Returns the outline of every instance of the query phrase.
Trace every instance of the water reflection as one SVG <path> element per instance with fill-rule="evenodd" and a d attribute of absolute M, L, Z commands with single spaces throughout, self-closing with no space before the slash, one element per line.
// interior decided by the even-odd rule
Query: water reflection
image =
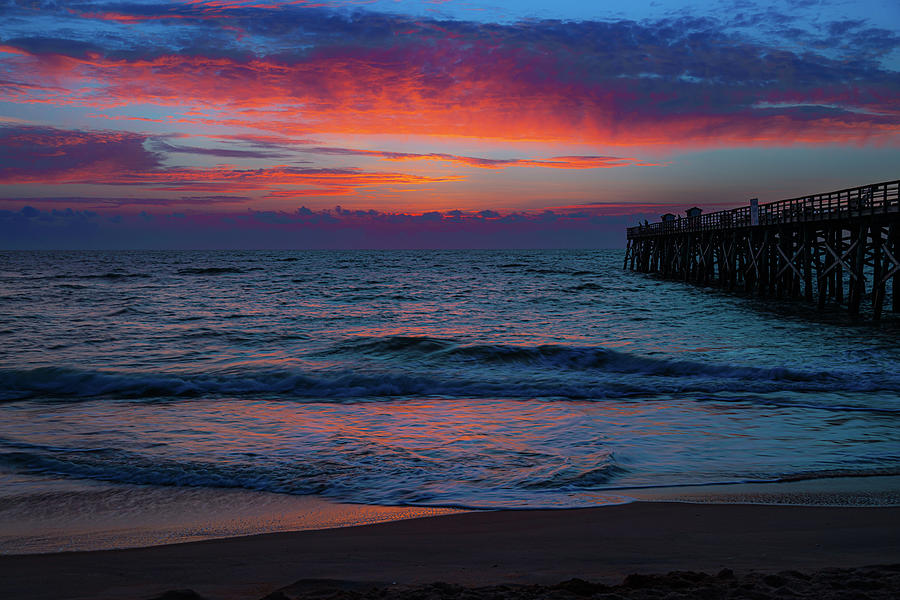
<path fill-rule="evenodd" d="M 203 400 L 171 404 L 161 411 L 155 404 L 92 402 L 58 407 L 52 412 L 25 405 L 7 413 L 5 451 L 16 449 L 27 471 L 122 482 L 170 485 L 230 486 L 299 494 L 318 493 L 341 500 L 376 503 L 471 506 L 566 506 L 598 502 L 584 493 L 637 486 L 735 481 L 841 468 L 856 460 L 858 468 L 879 466 L 871 457 L 882 454 L 882 466 L 890 464 L 892 423 L 864 413 L 833 418 L 805 409 L 777 409 L 664 399 L 635 402 L 565 402 L 420 399 L 388 403 L 302 403 L 281 401 Z"/>
<path fill-rule="evenodd" d="M 561 506 L 592 502 L 605 490 L 630 486 L 772 478 L 788 473 L 890 469 L 900 465 L 896 444 L 900 403 L 899 350 L 890 329 L 820 323 L 758 309 L 754 301 L 622 271 L 618 251 L 428 252 L 148 252 L 0 253 L 0 336 L 0 468 L 51 477 L 203 487 L 225 486 L 299 494 L 318 493 L 355 502 L 497 506 Z"/>

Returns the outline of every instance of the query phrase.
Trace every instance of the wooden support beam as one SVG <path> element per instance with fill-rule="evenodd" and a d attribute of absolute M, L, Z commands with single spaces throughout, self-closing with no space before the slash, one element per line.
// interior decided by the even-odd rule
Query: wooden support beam
<path fill-rule="evenodd" d="M 765 296 L 770 294 L 772 285 L 770 263 L 772 240 L 772 235 L 767 228 L 764 232 L 763 237 L 760 243 L 759 256 L 760 266 L 759 273 L 761 280 L 757 288 L 758 295 Z"/>
<path fill-rule="evenodd" d="M 812 246 L 814 233 L 811 230 L 810 226 L 806 225 L 802 231 L 802 247 L 803 251 L 802 260 L 802 268 L 803 274 L 805 299 L 809 302 L 813 302 L 813 292 L 812 281 L 813 277 L 812 258 Z"/>
<path fill-rule="evenodd" d="M 852 268 L 854 275 L 851 287 L 851 292 L 848 307 L 850 314 L 854 316 L 859 315 L 862 298 L 865 292 L 865 282 L 864 267 L 868 234 L 868 228 L 865 224 L 854 226 L 851 230 L 855 246 Z"/>
<path fill-rule="evenodd" d="M 797 260 L 802 257 L 803 250 L 802 245 L 802 230 L 795 227 L 789 230 L 789 249 L 792 254 L 791 264 L 795 265 Z M 792 273 L 784 273 L 788 279 L 789 296 L 795 299 L 800 297 L 801 289 L 801 283 L 803 279 L 802 273 L 796 268 L 792 268 Z"/>
<path fill-rule="evenodd" d="M 873 287 L 872 291 L 873 315 L 874 320 L 880 320 L 881 316 L 885 292 L 886 280 L 883 279 L 883 270 L 885 266 L 882 263 L 882 227 L 874 225 L 871 228 L 873 268 Z"/>
<path fill-rule="evenodd" d="M 780 297 L 783 287 L 779 279 L 778 274 L 780 264 L 780 260 L 778 250 L 784 244 L 782 232 L 779 230 L 773 238 L 769 254 L 770 295 L 776 297 Z"/>
<path fill-rule="evenodd" d="M 824 271 L 829 265 L 829 261 L 834 259 L 824 251 L 824 245 L 827 244 L 828 229 L 824 229 L 820 237 L 818 230 L 813 232 L 813 254 L 815 274 L 817 289 L 817 303 L 819 310 L 823 309 L 828 299 L 829 286 L 828 288 L 829 279 Z"/>
<path fill-rule="evenodd" d="M 778 242 L 774 247 L 775 251 L 773 271 L 776 284 L 775 297 L 789 297 L 791 294 L 791 289 L 793 281 L 793 273 L 785 273 L 789 268 L 794 269 L 792 259 L 788 258 L 792 252 L 792 248 L 791 231 L 785 227 L 781 227 L 778 232 Z"/>
<path fill-rule="evenodd" d="M 835 297 L 836 301 L 839 305 L 844 303 L 844 279 L 843 274 L 844 262 L 840 258 L 835 264 L 834 274 L 835 288 Z M 844 256 L 844 240 L 843 227 L 840 225 L 835 233 L 835 245 L 839 250 L 839 256 Z"/>
<path fill-rule="evenodd" d="M 894 223 L 890 225 L 889 244 L 890 250 L 894 257 L 900 259 L 900 223 Z M 893 312 L 900 312 L 900 270 L 896 270 L 892 278 L 891 292 L 892 294 L 892 308 Z"/>

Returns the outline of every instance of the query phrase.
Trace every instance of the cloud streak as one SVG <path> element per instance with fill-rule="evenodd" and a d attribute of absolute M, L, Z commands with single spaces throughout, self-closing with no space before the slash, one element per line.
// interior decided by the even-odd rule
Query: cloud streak
<path fill-rule="evenodd" d="M 24 126 L 7 126 L 0 129 L 0 184 L 85 184 L 119 186 L 142 186 L 160 191 L 179 192 L 215 192 L 271 190 L 273 186 L 309 186 L 312 190 L 295 189 L 281 190 L 273 193 L 298 196 L 314 193 L 318 195 L 343 195 L 357 188 L 387 185 L 417 185 L 456 181 L 462 177 L 454 175 L 433 176 L 387 172 L 369 172 L 357 169 L 300 168 L 282 165 L 263 168 L 245 169 L 223 166 L 204 168 L 164 167 L 161 154 L 146 149 L 147 135 L 123 132 L 67 130 Z"/>
<path fill-rule="evenodd" d="M 325 147 L 311 147 L 305 151 L 312 153 L 331 155 L 376 157 L 384 160 L 400 162 L 404 161 L 429 160 L 445 162 L 485 169 L 501 169 L 512 167 L 569 169 L 585 169 L 610 168 L 634 165 L 639 166 L 657 166 L 653 164 L 635 159 L 610 156 L 560 156 L 543 160 L 514 158 L 506 159 L 485 158 L 455 155 L 443 153 L 430 153 L 424 154 L 371 150 Z"/>

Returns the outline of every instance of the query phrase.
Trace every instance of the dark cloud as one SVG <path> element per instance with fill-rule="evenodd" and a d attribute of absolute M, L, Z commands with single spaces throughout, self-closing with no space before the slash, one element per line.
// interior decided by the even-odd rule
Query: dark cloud
<path fill-rule="evenodd" d="M 524 57 L 547 55 L 565 67 L 558 74 L 564 79 L 588 76 L 592 79 L 649 73 L 672 78 L 687 74 L 703 78 L 706 71 L 747 83 L 757 80 L 754 74 L 771 80 L 772 66 L 762 56 L 790 41 L 818 51 L 815 57 L 799 51 L 794 58 L 798 67 L 825 59 L 822 50 L 840 50 L 842 62 L 855 55 L 865 59 L 876 42 L 885 53 L 898 46 L 897 32 L 858 20 L 825 21 L 816 29 L 800 29 L 796 16 L 771 8 L 761 10 L 755 4 L 719 19 L 692 16 L 642 21 L 573 21 L 543 20 L 501 24 L 420 18 L 358 10 L 340 11 L 325 7 L 283 5 L 276 8 L 231 5 L 214 8 L 210 5 L 95 2 L 80 2 L 59 9 L 60 16 L 83 15 L 71 23 L 69 39 L 40 36 L 10 38 L 4 43 L 36 52 L 80 56 L 91 50 L 118 56 L 131 54 L 155 56 L 174 52 L 189 56 L 227 56 L 237 59 L 264 56 L 287 63 L 318 55 L 332 55 L 351 49 L 404 49 L 425 59 L 430 49 L 434 59 L 448 47 L 478 47 L 512 50 Z M 160 36 L 155 30 L 128 29 L 132 36 L 107 36 L 108 47 L 100 48 L 91 21 L 150 26 L 163 23 L 182 28 Z M 755 27 L 775 38 L 770 45 L 735 31 Z M 826 40 L 841 42 L 826 48 L 820 44 Z M 438 61 L 427 66 L 440 69 Z"/>
<path fill-rule="evenodd" d="M 623 245 L 625 227 L 652 216 L 639 207 L 636 213 L 604 215 L 587 211 L 558 211 L 500 213 L 487 209 L 480 211 L 427 212 L 420 214 L 373 210 L 348 210 L 338 207 L 327 210 L 313 210 L 303 207 L 294 211 L 250 211 L 219 213 L 202 212 L 138 213 L 113 213 L 71 209 L 50 210 L 26 206 L 18 210 L 0 210 L 0 249 L 81 248 L 580 248 L 615 247 Z"/>
<path fill-rule="evenodd" d="M 55 182 L 71 173 L 93 173 L 127 171 L 146 171 L 158 168 L 161 163 L 159 155 L 145 149 L 144 144 L 146 137 L 140 134 L 120 131 L 100 131 L 66 130 L 48 127 L 28 126 L 0 123 L 0 182 L 35 181 Z"/>
<path fill-rule="evenodd" d="M 858 29 L 867 23 L 862 20 L 841 20 L 839 21 L 830 22 L 827 27 L 828 33 L 833 36 L 841 36 L 845 35 L 850 31 L 854 29 Z"/>
<path fill-rule="evenodd" d="M 108 49 L 95 43 L 68 38 L 39 36 L 31 37 L 15 37 L 4 40 L 4 44 L 21 49 L 36 55 L 49 55 L 56 54 L 75 57 L 85 57 L 91 52 L 100 53 Z"/>
<path fill-rule="evenodd" d="M 22 199 L 13 198 L 3 199 L 2 202 L 7 205 L 26 202 L 43 207 L 56 206 L 88 206 L 99 209 L 145 206 L 161 207 L 183 205 L 206 205 L 245 203 L 253 199 L 248 196 L 220 195 L 208 195 L 206 196 L 186 196 L 145 198 L 139 197 L 45 197 Z M 25 206 L 32 211 L 38 210 L 31 206 Z"/>

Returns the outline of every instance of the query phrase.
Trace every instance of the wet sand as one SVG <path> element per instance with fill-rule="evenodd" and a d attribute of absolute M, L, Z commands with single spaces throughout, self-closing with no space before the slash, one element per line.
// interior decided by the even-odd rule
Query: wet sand
<path fill-rule="evenodd" d="M 6 597 L 42 599 L 91 598 L 153 598 L 168 590 L 192 589 L 205 598 L 255 600 L 302 579 L 326 579 L 403 586 L 427 584 L 438 581 L 469 586 L 524 584 L 551 585 L 574 578 L 611 585 L 618 584 L 630 573 L 657 574 L 673 571 L 703 571 L 712 575 L 729 568 L 740 575 L 752 570 L 764 572 L 900 564 L 900 507 L 829 507 L 639 502 L 592 509 L 545 511 L 506 511 L 458 514 L 346 528 L 269 534 L 136 549 L 0 557 L 0 576 Z"/>
<path fill-rule="evenodd" d="M 461 512 L 455 509 L 423 507 L 396 507 L 339 503 L 318 497 L 268 493 L 237 489 L 145 486 L 113 484 L 89 481 L 38 481 L 37 477 L 7 476 L 0 471 L 0 555 L 102 550 L 144 547 L 257 534 L 354 526 Z"/>

